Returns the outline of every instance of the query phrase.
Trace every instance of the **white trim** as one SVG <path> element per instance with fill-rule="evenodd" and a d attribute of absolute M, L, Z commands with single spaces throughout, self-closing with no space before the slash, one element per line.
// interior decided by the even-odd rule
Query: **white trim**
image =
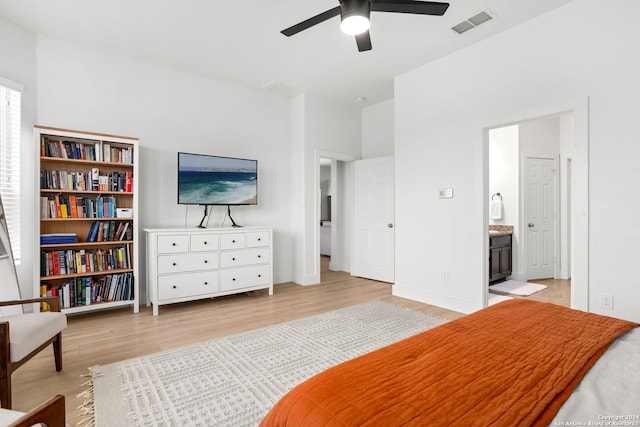
<path fill-rule="evenodd" d="M 23 93 L 24 91 L 24 85 L 20 83 L 15 82 L 4 77 L 0 76 L 0 86 L 3 86 L 18 92 Z"/>

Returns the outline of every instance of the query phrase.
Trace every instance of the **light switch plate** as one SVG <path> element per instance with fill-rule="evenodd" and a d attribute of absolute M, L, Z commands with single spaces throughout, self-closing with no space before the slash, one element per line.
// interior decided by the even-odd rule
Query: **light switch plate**
<path fill-rule="evenodd" d="M 440 189 L 439 192 L 439 198 L 443 199 L 446 198 L 453 198 L 453 189 L 451 188 L 446 188 L 444 189 Z"/>

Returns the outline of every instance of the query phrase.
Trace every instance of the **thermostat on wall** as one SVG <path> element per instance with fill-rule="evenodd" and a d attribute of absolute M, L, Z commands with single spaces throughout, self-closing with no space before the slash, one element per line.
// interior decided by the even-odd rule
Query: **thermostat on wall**
<path fill-rule="evenodd" d="M 440 189 L 439 192 L 439 198 L 443 199 L 446 198 L 453 198 L 453 189 L 451 188 L 447 188 L 445 189 Z"/>

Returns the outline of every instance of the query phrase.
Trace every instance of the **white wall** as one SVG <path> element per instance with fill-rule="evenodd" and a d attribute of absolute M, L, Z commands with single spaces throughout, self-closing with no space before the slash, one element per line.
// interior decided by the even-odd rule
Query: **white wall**
<path fill-rule="evenodd" d="M 140 228 L 170 226 L 197 226 L 203 213 L 203 207 L 185 207 L 176 203 L 176 164 L 178 151 L 257 159 L 259 163 L 259 206 L 241 206 L 232 208 L 233 219 L 241 225 L 252 226 L 265 225 L 274 226 L 274 282 L 292 280 L 291 210 L 290 173 L 290 103 L 286 99 L 187 74 L 163 67 L 79 47 L 39 36 L 37 46 L 38 100 L 37 104 L 38 124 L 65 128 L 140 137 L 140 212 Z M 227 207 L 214 207 L 209 227 L 221 226 Z M 144 245 L 141 245 L 141 277 L 144 284 Z"/>
<path fill-rule="evenodd" d="M 635 22 L 640 10 L 640 3 L 629 0 L 613 0 L 604 8 L 597 0 L 580 0 L 571 3 L 472 46 L 398 77 L 395 85 L 396 111 L 396 163 L 403 166 L 396 172 L 397 229 L 396 278 L 394 293 L 466 312 L 482 307 L 485 234 L 484 227 L 483 127 L 488 123 L 526 111 L 542 110 L 589 96 L 588 126 L 588 210 L 575 213 L 581 222 L 587 224 L 588 236 L 581 236 L 588 248 L 588 264 L 573 266 L 589 272 L 574 285 L 588 288 L 588 310 L 640 321 L 640 287 L 634 277 L 640 249 L 640 199 L 637 194 L 640 129 L 636 124 L 640 113 L 640 59 L 635 41 L 640 39 L 640 29 Z M 598 299 L 602 292 L 614 294 L 614 311 L 601 309 Z M 437 189 L 454 187 L 454 199 L 438 200 Z M 449 281 L 444 280 L 441 272 L 449 269 Z M 576 190 L 584 191 L 584 183 L 577 182 Z M 438 80 L 438 85 L 426 84 Z"/>
<path fill-rule="evenodd" d="M 489 217 L 489 224 L 510 225 L 514 227 L 512 246 L 512 262 L 514 279 L 519 279 L 520 275 L 519 250 L 520 194 L 520 182 L 519 129 L 517 125 L 504 127 L 490 130 L 489 135 L 489 198 L 497 192 L 502 196 L 503 214 L 502 219 L 494 220 Z"/>
<path fill-rule="evenodd" d="M 295 237 L 294 252 L 294 280 L 298 283 L 306 285 L 320 283 L 319 236 L 319 197 L 317 197 L 320 179 L 319 157 L 340 160 L 352 160 L 359 159 L 361 155 L 361 117 L 360 110 L 348 106 L 332 103 L 317 97 L 306 95 L 299 95 L 293 102 L 292 122 L 293 144 L 293 195 L 294 213 L 293 224 Z M 345 239 L 351 239 L 351 219 L 346 217 L 342 222 L 339 215 L 332 223 L 332 233 L 337 232 L 339 237 L 336 247 L 332 247 L 332 258 L 341 256 L 341 249 L 350 244 Z M 351 184 L 349 174 L 344 174 L 345 179 L 335 184 L 332 190 L 338 194 L 337 200 L 342 200 L 341 194 L 345 193 Z M 349 210 L 349 201 L 345 201 L 339 209 Z"/>
<path fill-rule="evenodd" d="M 0 62 L 0 76 L 23 85 L 24 89 L 21 99 L 22 114 L 21 119 L 21 160 L 21 188 L 24 194 L 31 194 L 34 187 L 33 151 L 33 125 L 35 124 L 37 87 L 36 80 L 36 36 L 0 16 L 0 50 L 2 58 Z M 33 292 L 32 277 L 34 235 L 33 230 L 33 197 L 24 197 L 21 201 L 21 262 L 17 267 L 17 271 L 22 297 L 26 298 L 31 296 Z"/>
<path fill-rule="evenodd" d="M 517 224 L 519 217 L 519 149 L 518 126 L 514 125 L 490 130 L 489 167 L 489 189 L 490 197 L 496 193 L 500 193 L 502 197 L 503 211 L 503 215 L 502 219 L 496 220 L 490 219 L 490 224 L 511 225 Z"/>
<path fill-rule="evenodd" d="M 519 133 L 520 149 L 522 153 L 526 155 L 543 156 L 551 158 L 556 158 L 560 150 L 560 136 L 559 117 L 553 117 L 536 120 L 533 120 L 524 122 L 519 125 Z"/>
<path fill-rule="evenodd" d="M 393 156 L 394 152 L 394 99 L 390 99 L 362 109 L 362 159 L 389 156 Z"/>

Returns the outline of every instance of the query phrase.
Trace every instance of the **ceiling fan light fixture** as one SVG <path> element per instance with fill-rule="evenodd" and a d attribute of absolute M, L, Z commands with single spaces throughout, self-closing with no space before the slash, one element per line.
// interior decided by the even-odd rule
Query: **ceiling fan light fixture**
<path fill-rule="evenodd" d="M 351 35 L 356 35 L 366 32 L 370 27 L 370 4 L 369 0 L 341 0 L 341 28 L 344 33 Z"/>
<path fill-rule="evenodd" d="M 352 15 L 342 19 L 341 26 L 342 31 L 347 34 L 351 35 L 355 35 L 363 33 L 370 28 L 370 22 L 368 18 L 364 16 L 358 15 Z"/>

